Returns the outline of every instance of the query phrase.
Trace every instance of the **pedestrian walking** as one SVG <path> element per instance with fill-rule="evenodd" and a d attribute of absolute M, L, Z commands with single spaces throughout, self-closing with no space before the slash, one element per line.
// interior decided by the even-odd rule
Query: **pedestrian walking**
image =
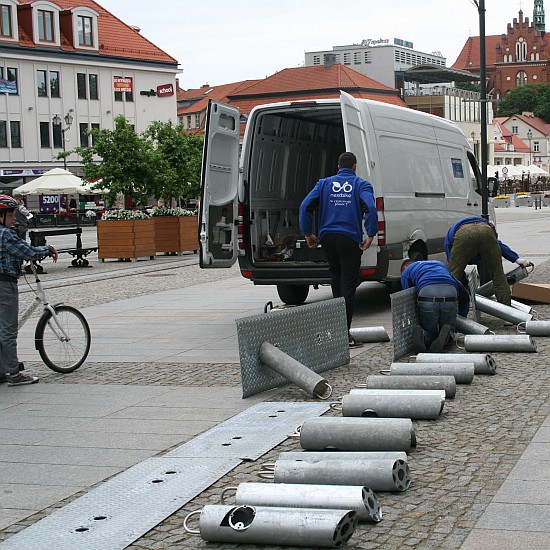
<path fill-rule="evenodd" d="M 319 242 L 325 253 L 329 266 L 332 293 L 335 298 L 343 297 L 345 301 L 349 343 L 350 347 L 362 347 L 361 343 L 356 342 L 349 334 L 353 315 L 354 304 L 362 253 L 370 247 L 378 228 L 378 221 L 372 184 L 356 176 L 357 159 L 353 153 L 347 152 L 341 154 L 338 160 L 338 174 L 320 180 L 302 202 L 299 212 L 299 223 L 309 248 L 316 248 Z M 318 236 L 313 226 L 313 211 L 317 211 Z"/>
<path fill-rule="evenodd" d="M 18 279 L 20 275 L 22 260 L 39 260 L 50 255 L 55 263 L 59 255 L 53 246 L 30 246 L 26 241 L 22 240 L 12 228 L 18 207 L 18 203 L 9 195 L 0 195 L 0 383 L 7 382 L 8 386 L 17 386 L 37 383 L 39 378 L 25 375 L 21 372 L 25 366 L 18 361 L 17 348 L 18 318 Z"/>
<path fill-rule="evenodd" d="M 26 208 L 22 195 L 14 195 L 13 199 L 14 198 L 18 205 L 18 206 L 15 212 L 15 222 L 16 230 L 18 234 L 21 239 L 26 240 L 26 236 L 29 225 L 29 221 L 33 216 L 31 212 Z"/>
<path fill-rule="evenodd" d="M 499 240 L 494 224 L 490 221 L 481 217 L 469 217 L 458 221 L 450 227 L 445 238 L 444 246 L 448 261 L 451 274 L 456 278 L 465 282 L 465 275 L 464 271 L 467 265 L 477 265 L 479 272 L 480 262 L 486 268 L 493 282 L 497 300 L 501 303 L 507 305 L 511 305 L 511 294 L 510 287 L 507 281 L 502 264 L 502 257 L 523 267 L 534 265 L 528 260 L 519 258 L 519 255 Z"/>
<path fill-rule="evenodd" d="M 401 284 L 403 289 L 415 287 L 417 294 L 417 305 L 419 325 L 414 328 L 413 339 L 413 349 L 415 353 L 429 352 L 438 353 L 442 352 L 447 344 L 455 338 L 456 328 L 456 318 L 458 313 L 464 316 L 468 314 L 469 298 L 468 292 L 456 278 L 452 276 L 448 266 L 442 262 L 430 260 L 414 262 L 408 258 L 401 264 Z"/>

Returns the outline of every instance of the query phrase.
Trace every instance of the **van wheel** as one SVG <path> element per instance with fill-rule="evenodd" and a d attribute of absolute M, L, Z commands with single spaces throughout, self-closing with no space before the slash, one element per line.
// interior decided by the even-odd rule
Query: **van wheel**
<path fill-rule="evenodd" d="M 277 284 L 277 288 L 278 294 L 281 300 L 285 303 L 289 305 L 299 305 L 303 303 L 307 298 L 309 291 L 309 285 L 299 285 L 281 284 Z"/>

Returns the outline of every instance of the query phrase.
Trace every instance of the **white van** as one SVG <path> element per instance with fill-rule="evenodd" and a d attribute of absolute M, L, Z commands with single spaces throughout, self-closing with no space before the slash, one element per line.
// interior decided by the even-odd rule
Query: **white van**
<path fill-rule="evenodd" d="M 306 300 L 310 287 L 330 283 L 328 268 L 322 249 L 307 249 L 299 227 L 298 214 L 300 203 L 318 180 L 336 173 L 338 155 L 347 150 L 358 156 L 357 175 L 371 182 L 374 188 L 379 222 L 378 235 L 370 249 L 364 252 L 359 281 L 399 281 L 402 258 L 445 260 L 443 240 L 450 225 L 464 217 L 481 215 L 481 175 L 476 160 L 462 131 L 450 121 L 414 110 L 371 100 L 357 99 L 342 91 L 340 99 L 291 102 L 262 105 L 254 108 L 248 119 L 239 163 L 240 113 L 236 107 L 211 101 L 209 106 L 203 160 L 200 212 L 200 266 L 204 268 L 231 267 L 238 258 L 242 275 L 258 285 L 276 285 L 281 300 L 289 304 L 299 304 Z"/>

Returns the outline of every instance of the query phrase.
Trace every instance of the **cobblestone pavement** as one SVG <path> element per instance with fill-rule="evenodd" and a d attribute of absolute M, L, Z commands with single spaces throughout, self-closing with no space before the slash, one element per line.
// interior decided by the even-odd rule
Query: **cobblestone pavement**
<path fill-rule="evenodd" d="M 383 548 L 389 550 L 407 548 L 459 548 L 543 421 L 550 412 L 550 391 L 547 360 L 550 350 L 550 345 L 545 338 L 537 338 L 538 354 L 494 354 L 498 367 L 497 376 L 476 376 L 473 385 L 459 385 L 455 399 L 446 402 L 443 414 L 437 421 L 414 421 L 419 446 L 408 455 L 414 483 L 407 492 L 398 494 L 378 493 L 385 513 L 383 521 L 376 525 L 361 524 L 348 544 L 349 548 Z M 153 374 L 142 364 L 94 364 L 82 368 L 71 377 L 71 384 L 80 381 L 114 384 L 240 385 L 239 365 L 234 364 L 194 365 L 157 365 Z M 208 504 L 217 503 L 223 488 L 258 479 L 256 475 L 261 463 L 275 461 L 282 450 L 299 450 L 298 442 L 289 439 L 256 462 L 244 463 L 130 546 L 137 549 L 194 548 L 222 548 L 228 545 L 207 544 L 197 536 L 188 535 L 183 528 L 183 521 L 187 513 Z M 359 355 L 353 363 L 330 372 L 327 376 L 334 387 L 334 396 L 340 396 L 393 361 L 393 345 L 385 342 Z M 271 399 L 278 401 L 308 401 L 308 397 L 298 389 L 288 386 Z M 484 315 L 483 321 L 498 333 L 514 333 L 516 329 Z M 550 265 L 538 266 L 529 282 L 547 281 Z M 9 529 L 13 533 L 47 514 L 52 510 L 46 510 Z M 538 305 L 537 310 L 540 319 L 550 319 L 550 306 Z M 41 382 L 63 382 L 63 378 L 53 374 L 42 377 Z M 60 506 L 80 495 L 59 503 Z"/>
<path fill-rule="evenodd" d="M 384 513 L 383 521 L 375 525 L 360 524 L 347 548 L 380 548 L 390 550 L 406 548 L 437 549 L 458 549 L 515 464 L 536 431 L 550 412 L 550 391 L 548 362 L 550 343 L 546 338 L 536 338 L 539 354 L 493 353 L 497 363 L 497 376 L 476 376 L 473 385 L 459 385 L 455 399 L 446 401 L 442 416 L 436 421 L 414 421 L 419 446 L 409 454 L 413 484 L 405 494 L 379 493 Z M 239 364 L 177 364 L 155 365 L 154 373 L 143 364 L 96 363 L 84 366 L 71 376 L 70 383 L 190 385 L 240 385 Z M 283 450 L 300 450 L 296 440 L 288 439 L 256 462 L 245 462 L 130 546 L 135 549 L 206 548 L 225 548 L 234 546 L 205 543 L 200 537 L 187 534 L 182 526 L 186 514 L 208 504 L 218 503 L 222 489 L 246 481 L 256 481 L 260 463 L 274 461 Z M 201 271 L 195 265 L 176 269 L 166 280 L 134 274 L 116 281 L 95 281 L 87 291 L 84 284 L 58 290 L 66 301 L 79 307 L 127 297 L 127 293 L 149 293 L 193 283 L 196 277 L 229 277 L 227 270 Z M 393 344 L 383 343 L 364 351 L 349 364 L 325 374 L 334 388 L 334 396 L 342 396 L 369 374 L 377 373 L 393 361 Z M 272 397 L 273 401 L 309 401 L 309 396 L 289 385 Z M 55 508 L 49 508 L 1 532 L 0 541 L 49 514 Z M 516 332 L 514 328 L 483 314 L 483 322 L 499 334 Z M 529 277 L 529 282 L 547 282 L 550 277 L 550 264 L 543 264 Z M 550 305 L 537 305 L 538 318 L 550 320 Z M 53 374 L 41 376 L 41 383 L 64 383 L 63 378 Z M 60 507 L 84 493 L 79 493 L 55 506 Z M 57 290 L 51 289 L 52 300 Z"/>

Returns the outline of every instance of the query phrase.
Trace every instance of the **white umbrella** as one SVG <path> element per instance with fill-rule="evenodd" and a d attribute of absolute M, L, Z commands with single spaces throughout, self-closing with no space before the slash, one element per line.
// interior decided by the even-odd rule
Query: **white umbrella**
<path fill-rule="evenodd" d="M 542 175 L 549 175 L 549 173 L 541 168 L 535 165 L 529 165 L 528 168 L 531 174 Z"/>
<path fill-rule="evenodd" d="M 109 192 L 109 189 L 101 188 L 102 182 L 101 178 L 90 182 L 84 181 L 82 186 L 85 194 L 105 194 Z"/>
<path fill-rule="evenodd" d="M 82 179 L 76 176 L 69 171 L 59 168 L 54 168 L 41 176 L 21 186 L 14 189 L 14 194 L 31 195 L 37 195 L 48 194 L 52 195 L 59 194 L 80 194 L 84 193 L 83 183 Z"/>

